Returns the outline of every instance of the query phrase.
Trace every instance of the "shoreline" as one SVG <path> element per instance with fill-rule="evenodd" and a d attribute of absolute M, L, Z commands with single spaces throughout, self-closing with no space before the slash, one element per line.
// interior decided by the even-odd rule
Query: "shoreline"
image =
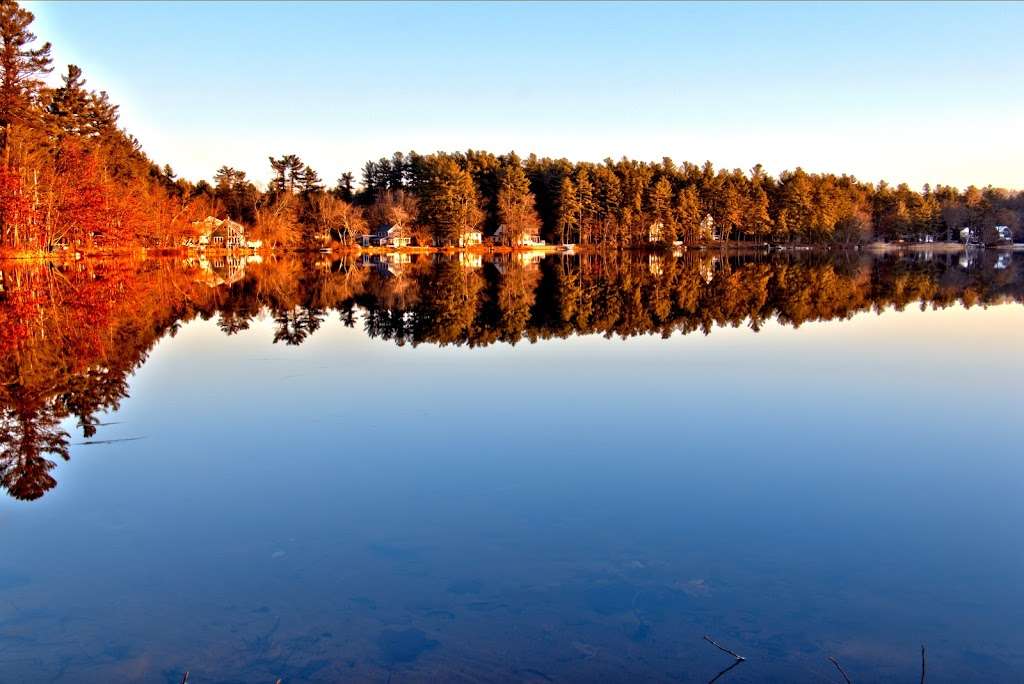
<path fill-rule="evenodd" d="M 650 245 L 623 247 L 603 247 L 595 245 L 551 245 L 518 247 L 483 245 L 464 247 L 413 246 L 392 248 L 386 247 L 365 247 L 354 245 L 327 247 L 319 249 L 299 248 L 228 249 L 224 248 L 141 248 L 44 251 L 37 250 L 19 251 L 0 251 L 0 262 L 27 261 L 69 262 L 85 259 L 144 259 L 155 257 L 235 256 L 293 254 L 352 256 L 405 254 L 416 255 L 468 253 L 478 255 L 519 254 L 591 254 L 618 251 L 643 253 L 718 252 L 739 253 L 766 252 L 860 251 L 876 254 L 912 252 L 956 253 L 970 248 L 1015 251 L 1024 250 L 1024 244 L 993 245 L 967 245 L 957 242 L 913 243 L 906 244 L 877 242 L 857 245 L 837 244 L 755 244 L 740 242 L 719 243 L 676 245 Z"/>

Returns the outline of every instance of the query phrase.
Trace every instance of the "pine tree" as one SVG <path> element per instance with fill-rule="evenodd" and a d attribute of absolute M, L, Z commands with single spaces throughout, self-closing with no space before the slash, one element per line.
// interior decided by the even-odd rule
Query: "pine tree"
<path fill-rule="evenodd" d="M 665 242 L 674 242 L 676 225 L 672 202 L 672 187 L 670 181 L 662 176 L 654 185 L 649 192 L 649 211 L 652 222 L 661 224 L 658 231 L 659 239 Z"/>
<path fill-rule="evenodd" d="M 299 157 L 293 154 L 283 155 L 280 159 L 269 158 L 270 163 L 276 175 L 271 182 L 271 188 L 273 192 L 294 194 L 299 184 L 299 177 L 304 171 L 305 166 Z"/>
<path fill-rule="evenodd" d="M 685 241 L 697 241 L 702 216 L 702 210 L 698 194 L 695 186 L 689 185 L 680 190 L 676 197 L 674 210 L 676 223 Z"/>
<path fill-rule="evenodd" d="M 34 20 L 34 14 L 20 7 L 14 0 L 0 0 L 0 99 L 0 126 L 3 130 L 0 140 L 0 149 L 5 148 L 8 143 L 11 125 L 19 123 L 29 123 L 34 119 L 28 114 L 43 86 L 41 78 L 51 72 L 50 42 L 36 49 L 29 47 L 37 38 L 28 28 Z"/>
<path fill-rule="evenodd" d="M 418 185 L 419 221 L 429 228 L 437 245 L 455 245 L 463 232 L 475 228 L 483 217 L 478 205 L 478 197 L 471 175 L 452 158 L 439 155 L 422 159 L 422 172 L 426 175 Z"/>
<path fill-rule="evenodd" d="M 575 185 L 567 174 L 562 180 L 558 197 L 557 226 L 562 242 L 566 244 L 572 243 L 578 240 L 580 205 Z"/>
<path fill-rule="evenodd" d="M 295 174 L 295 183 L 300 193 L 308 195 L 309 194 L 323 189 L 322 181 L 318 173 L 308 165 L 304 165 L 302 169 Z"/>
<path fill-rule="evenodd" d="M 354 195 L 354 174 L 351 172 L 343 172 L 338 180 L 333 193 L 339 198 L 347 202 L 352 202 Z"/>
<path fill-rule="evenodd" d="M 771 222 L 769 199 L 766 191 L 760 182 L 755 182 L 750 199 L 746 206 L 746 210 L 743 221 L 744 228 L 758 239 L 765 237 L 771 232 Z"/>
<path fill-rule="evenodd" d="M 535 200 L 530 188 L 529 182 L 518 157 L 513 154 L 509 158 L 505 167 L 502 171 L 500 185 L 497 196 L 497 210 L 502 227 L 502 238 L 506 244 L 514 245 L 520 243 L 524 235 L 536 235 L 540 225 L 540 220 L 535 207 Z"/>
<path fill-rule="evenodd" d="M 85 88 L 85 80 L 82 76 L 82 71 L 77 65 L 69 64 L 67 74 L 62 76 L 63 86 L 55 90 L 48 108 L 58 129 L 61 134 L 82 135 L 89 133 L 90 112 L 90 97 L 88 92 Z"/>
<path fill-rule="evenodd" d="M 577 172 L 575 178 L 576 192 L 580 209 L 579 234 L 579 243 L 588 245 L 592 238 L 591 233 L 598 214 L 598 210 L 593 183 L 591 181 L 586 167 L 580 167 Z"/>

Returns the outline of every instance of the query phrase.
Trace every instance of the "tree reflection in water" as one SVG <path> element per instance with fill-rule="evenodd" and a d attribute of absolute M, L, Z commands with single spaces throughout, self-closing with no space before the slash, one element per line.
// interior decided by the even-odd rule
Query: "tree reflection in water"
<path fill-rule="evenodd" d="M 56 485 L 52 472 L 58 460 L 70 458 L 66 421 L 73 417 L 85 438 L 96 434 L 100 413 L 116 410 L 128 391 L 128 376 L 141 365 L 156 342 L 192 320 L 217 318 L 218 327 L 228 336 L 247 329 L 254 318 L 266 313 L 274 322 L 274 343 L 301 345 L 334 314 L 349 328 L 361 324 L 367 336 L 405 345 L 433 344 L 479 346 L 590 334 L 627 337 L 644 334 L 709 333 L 716 327 L 746 325 L 757 331 L 770 319 L 796 327 L 808 321 L 841 320 L 860 312 L 910 306 L 983 305 L 1024 300 L 1019 254 L 980 250 L 966 258 L 958 254 L 871 257 L 857 252 L 729 255 L 709 252 L 663 253 L 608 252 L 579 255 L 382 255 L 315 260 L 296 256 L 263 259 L 227 258 L 197 261 L 172 258 L 5 265 L 0 271 L 0 467 L 3 487 L 16 499 L 36 500 Z"/>

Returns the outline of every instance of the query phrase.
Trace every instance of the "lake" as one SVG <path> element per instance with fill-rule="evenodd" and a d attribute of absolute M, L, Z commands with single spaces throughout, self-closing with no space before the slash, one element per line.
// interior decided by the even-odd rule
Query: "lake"
<path fill-rule="evenodd" d="M 4 681 L 122 681 L 189 682 L 464 681 L 710 681 L 734 662 L 704 635 L 747 658 L 717 681 L 842 681 L 834 656 L 853 681 L 919 682 L 924 643 L 929 682 L 1024 680 L 1024 555 L 1020 399 L 1024 378 L 1024 253 L 980 250 L 958 253 L 608 254 L 529 256 L 217 257 L 87 260 L 56 266 L 0 262 L 0 474 L 4 490 L 0 504 L 0 678 Z"/>

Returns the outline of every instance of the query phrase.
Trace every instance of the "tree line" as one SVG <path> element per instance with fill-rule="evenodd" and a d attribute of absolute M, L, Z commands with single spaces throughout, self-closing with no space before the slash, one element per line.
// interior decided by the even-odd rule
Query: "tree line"
<path fill-rule="evenodd" d="M 759 165 L 748 171 L 715 169 L 711 162 L 677 164 L 668 158 L 653 163 L 624 159 L 593 163 L 469 150 L 463 153 L 400 153 L 364 164 L 358 186 L 352 173 L 344 173 L 330 189 L 296 154 L 269 159 L 276 175 L 267 191 L 261 193 L 243 172 L 227 166 L 218 171 L 214 185 L 200 184 L 193 190 L 252 226 L 264 239 L 287 246 L 347 244 L 365 232 L 386 225 L 403 225 L 423 244 L 455 245 L 460 234 L 474 229 L 496 237 L 495 244 L 516 244 L 524 235 L 539 236 L 550 243 L 619 248 L 716 241 L 750 243 L 855 244 L 878 240 L 958 239 L 961 227 L 974 227 L 987 242 L 996 240 L 995 226 L 1006 225 L 1019 235 L 1024 215 L 1024 192 L 971 186 L 962 191 L 945 184 L 914 191 L 909 186 L 864 182 L 847 175 L 809 173 L 800 168 L 773 177 Z"/>
<path fill-rule="evenodd" d="M 991 242 L 996 225 L 1007 225 L 1020 237 L 1024 207 L 1024 193 L 989 187 L 926 186 L 921 190 L 861 181 L 850 175 L 805 172 L 801 167 L 772 177 L 760 164 L 747 171 L 663 159 L 657 162 L 607 159 L 599 163 L 475 151 L 424 154 L 399 152 L 364 164 L 358 182 L 353 172 L 343 172 L 331 186 L 295 153 L 268 158 L 273 180 L 263 188 L 250 180 L 245 171 L 225 165 L 208 181 L 191 182 L 149 160 L 138 141 L 118 126 L 118 109 L 105 92 L 88 89 L 81 68 L 70 64 L 57 87 L 46 86 L 44 78 L 53 71 L 50 43 L 39 44 L 30 27 L 34 16 L 13 0 L 0 1 L 0 250 L 50 250 L 67 247 L 179 247 L 190 234 L 194 220 L 211 214 L 240 221 L 269 246 L 299 249 L 351 244 L 359 236 L 383 226 L 400 225 L 422 244 L 452 245 L 467 231 L 479 230 L 499 244 L 517 244 L 524 236 L 603 249 L 711 241 L 763 243 L 848 244 L 881 239 L 956 238 L 961 227 L 972 226 Z"/>

